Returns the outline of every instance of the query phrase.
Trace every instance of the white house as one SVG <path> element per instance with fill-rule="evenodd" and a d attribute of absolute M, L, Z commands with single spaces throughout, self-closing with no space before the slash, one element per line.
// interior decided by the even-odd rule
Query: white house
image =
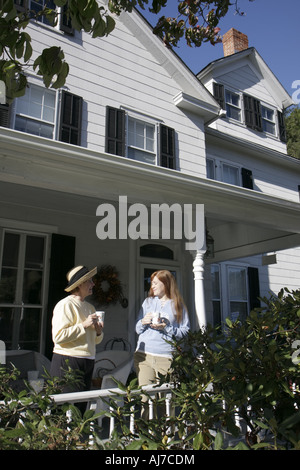
<path fill-rule="evenodd" d="M 66 84 L 60 91 L 45 89 L 38 77 L 28 75 L 29 87 L 24 97 L 16 99 L 10 107 L 2 105 L 0 115 L 0 195 L 0 269 L 0 338 L 12 349 L 34 349 L 51 356 L 51 322 L 53 306 L 65 294 L 66 272 L 75 265 L 110 266 L 116 269 L 127 301 L 106 304 L 105 339 L 100 348 L 113 338 L 122 339 L 134 349 L 136 340 L 134 330 L 136 316 L 147 289 L 147 280 L 154 269 L 166 268 L 174 272 L 188 307 L 193 329 L 209 322 L 219 323 L 227 315 L 246 315 L 257 302 L 257 297 L 285 286 L 296 289 L 300 238 L 300 219 L 299 190 L 300 162 L 287 156 L 281 117 L 283 109 L 292 104 L 292 100 L 254 49 L 248 48 L 210 64 L 196 77 L 181 60 L 154 35 L 148 23 L 137 11 L 116 18 L 117 27 L 107 38 L 91 39 L 87 34 L 53 28 L 40 22 L 29 24 L 35 55 L 49 45 L 61 45 L 71 69 Z M 193 229 L 198 219 L 197 245 L 187 248 L 188 236 L 170 223 L 171 234 L 156 233 L 151 209 L 163 204 L 166 209 L 193 209 Z M 104 224 L 108 211 L 116 216 L 116 226 Z M 207 254 L 206 242 L 212 238 L 214 251 Z M 250 120 L 255 117 L 258 121 L 250 126 Z M 103 291 L 110 285 L 103 282 Z"/>

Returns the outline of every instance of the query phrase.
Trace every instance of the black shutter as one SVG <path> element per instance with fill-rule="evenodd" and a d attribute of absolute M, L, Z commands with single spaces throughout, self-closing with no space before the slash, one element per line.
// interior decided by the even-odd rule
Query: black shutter
<path fill-rule="evenodd" d="M 0 126 L 3 127 L 9 127 L 10 123 L 10 106 L 7 104 L 1 104 L 0 107 Z"/>
<path fill-rule="evenodd" d="M 248 267 L 248 275 L 249 297 L 249 301 L 250 311 L 256 308 L 260 308 L 260 302 L 259 298 L 260 296 L 259 277 L 259 273 L 258 268 L 250 267 Z"/>
<path fill-rule="evenodd" d="M 167 126 L 160 124 L 160 166 L 172 169 L 176 169 L 175 158 L 175 130 Z"/>
<path fill-rule="evenodd" d="M 284 116 L 282 112 L 278 111 L 277 112 L 277 116 L 279 131 L 279 136 L 281 141 L 285 143 L 287 142 L 286 130 Z"/>
<path fill-rule="evenodd" d="M 81 132 L 82 110 L 82 98 L 65 91 L 62 92 L 61 108 L 60 131 L 59 136 L 59 140 L 65 142 L 76 145 L 81 145 Z"/>
<path fill-rule="evenodd" d="M 68 5 L 66 4 L 61 8 L 60 21 L 60 26 L 59 24 L 60 30 L 61 30 L 70 35 L 74 35 L 74 29 L 72 26 L 71 18 L 70 17 L 67 12 Z"/>
<path fill-rule="evenodd" d="M 242 186 L 245 188 L 249 189 L 253 189 L 253 180 L 252 171 L 245 168 L 242 168 L 241 170 L 242 182 Z"/>
<path fill-rule="evenodd" d="M 251 96 L 244 94 L 243 97 L 244 106 L 245 120 L 246 126 L 255 130 L 262 131 L 262 125 L 261 108 L 260 101 L 256 99 Z"/>
<path fill-rule="evenodd" d="M 120 156 L 125 156 L 125 112 L 126 111 L 108 106 L 106 108 L 106 141 L 105 152 L 113 154 Z"/>
<path fill-rule="evenodd" d="M 214 97 L 221 107 L 223 109 L 225 109 L 225 101 L 224 90 L 224 86 L 215 82 L 213 82 L 213 93 Z"/>
<path fill-rule="evenodd" d="M 46 341 L 45 355 L 51 359 L 53 346 L 52 337 L 52 320 L 53 310 L 56 303 L 67 295 L 67 294 L 64 290 L 67 284 L 66 273 L 74 267 L 75 251 L 75 238 L 71 236 L 67 236 L 58 234 L 52 234 L 51 247 L 49 280 L 48 297 L 47 314 Z"/>

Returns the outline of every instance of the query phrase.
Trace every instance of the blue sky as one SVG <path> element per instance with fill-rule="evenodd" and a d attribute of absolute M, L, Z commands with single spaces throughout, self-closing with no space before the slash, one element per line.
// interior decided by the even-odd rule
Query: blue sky
<path fill-rule="evenodd" d="M 300 0 L 239 0 L 240 10 L 246 12 L 244 16 L 235 15 L 233 7 L 219 24 L 221 36 L 233 27 L 248 36 L 249 46 L 255 48 L 289 94 L 292 96 L 296 89 L 291 87 L 295 79 L 299 81 L 297 88 L 300 88 L 300 38 L 299 32 L 300 22 Z M 214 46 L 210 44 L 204 44 L 199 48 L 191 48 L 183 44 L 174 49 L 190 69 L 196 74 L 210 62 L 224 56 L 222 44 Z M 177 9 L 177 0 L 168 0 L 169 5 L 161 10 L 161 15 L 170 16 L 175 16 Z M 157 16 L 146 12 L 141 12 L 152 25 L 156 24 Z M 149 0 L 149 4 L 153 3 Z"/>

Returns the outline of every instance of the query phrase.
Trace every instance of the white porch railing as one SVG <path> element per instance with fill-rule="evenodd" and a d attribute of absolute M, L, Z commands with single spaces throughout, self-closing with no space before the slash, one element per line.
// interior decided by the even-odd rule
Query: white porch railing
<path fill-rule="evenodd" d="M 102 409 L 109 410 L 108 406 L 103 401 L 112 398 L 115 400 L 120 400 L 119 396 L 125 396 L 127 393 L 117 388 L 111 389 L 100 389 L 83 392 L 79 392 L 56 394 L 50 395 L 56 404 L 87 402 L 89 408 L 98 412 Z M 171 404 L 172 386 L 169 384 L 165 384 L 161 386 L 150 385 L 142 387 L 141 389 L 131 391 L 131 395 L 135 395 L 140 394 L 144 391 L 151 397 L 159 393 L 160 395 L 165 396 L 165 411 L 167 416 L 171 416 Z M 153 419 L 154 415 L 154 409 L 152 400 L 150 398 L 148 403 L 149 409 L 149 419 Z M 115 421 L 113 417 L 109 417 L 109 437 L 112 433 L 115 425 Z M 132 433 L 134 430 L 134 411 L 130 417 L 129 429 Z M 100 417 L 99 421 L 101 421 Z"/>

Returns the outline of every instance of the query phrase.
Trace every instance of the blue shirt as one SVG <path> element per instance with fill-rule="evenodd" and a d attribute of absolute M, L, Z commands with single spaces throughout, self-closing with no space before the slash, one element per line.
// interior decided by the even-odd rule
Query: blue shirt
<path fill-rule="evenodd" d="M 139 336 L 136 350 L 139 351 L 155 355 L 170 357 L 172 356 L 172 346 L 164 340 L 171 340 L 174 335 L 176 339 L 180 339 L 188 333 L 190 326 L 188 315 L 186 309 L 183 307 L 182 322 L 179 324 L 176 319 L 176 313 L 173 300 L 169 300 L 162 306 L 159 297 L 147 297 L 143 303 L 139 313 L 136 325 L 136 332 Z M 153 312 L 158 310 L 160 313 L 160 318 L 164 318 L 167 324 L 165 328 L 161 330 L 152 329 L 150 325 L 143 325 L 141 321 L 144 316 L 149 312 Z"/>

